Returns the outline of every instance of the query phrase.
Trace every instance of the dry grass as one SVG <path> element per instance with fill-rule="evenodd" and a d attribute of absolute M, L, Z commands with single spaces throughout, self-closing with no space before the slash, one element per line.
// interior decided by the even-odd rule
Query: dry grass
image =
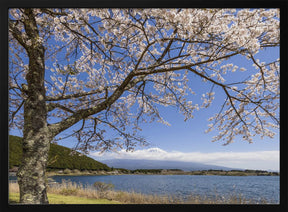
<path fill-rule="evenodd" d="M 174 201 L 170 198 L 166 197 L 162 197 L 154 195 L 145 195 L 140 193 L 110 190 L 102 191 L 97 191 L 93 186 L 89 185 L 80 185 L 76 183 L 69 181 L 68 182 L 62 181 L 62 183 L 53 185 L 48 187 L 48 193 L 67 195 L 70 195 L 82 197 L 100 199 L 106 199 L 111 200 L 118 201 L 125 204 L 163 204 L 171 203 Z"/>
<path fill-rule="evenodd" d="M 114 190 L 98 191 L 91 185 L 81 185 L 68 181 L 62 181 L 62 183 L 50 185 L 48 188 L 48 194 L 56 194 L 61 195 L 82 197 L 92 199 L 104 199 L 111 200 L 119 202 L 123 204 L 267 204 L 268 202 L 264 199 L 259 202 L 254 201 L 249 199 L 245 199 L 244 197 L 239 194 L 233 193 L 227 196 L 215 195 L 214 199 L 206 196 L 192 195 L 185 200 L 179 198 L 175 196 L 170 196 L 148 195 L 134 192 L 116 191 Z M 9 192 L 14 193 L 19 193 L 19 188 L 17 183 L 9 183 Z"/>
<path fill-rule="evenodd" d="M 13 183 L 9 182 L 9 192 L 14 193 L 19 193 L 19 188 L 18 183 Z"/>

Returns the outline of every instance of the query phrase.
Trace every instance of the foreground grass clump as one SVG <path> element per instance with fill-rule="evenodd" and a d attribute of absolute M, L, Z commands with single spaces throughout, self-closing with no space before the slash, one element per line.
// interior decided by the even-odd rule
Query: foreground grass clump
<path fill-rule="evenodd" d="M 141 193 L 120 191 L 112 190 L 113 186 L 109 184 L 105 185 L 104 183 L 96 182 L 94 186 L 90 185 L 81 185 L 68 181 L 62 181 L 62 183 L 50 185 L 48 188 L 48 198 L 50 204 L 267 204 L 270 202 L 263 199 L 260 202 L 255 200 L 245 199 L 242 195 L 233 193 L 227 196 L 215 195 L 216 197 L 212 198 L 206 196 L 192 195 L 188 198 L 184 200 L 174 196 L 169 196 L 147 195 Z M 19 203 L 19 188 L 17 183 L 9 183 L 9 199 L 10 203 Z"/>

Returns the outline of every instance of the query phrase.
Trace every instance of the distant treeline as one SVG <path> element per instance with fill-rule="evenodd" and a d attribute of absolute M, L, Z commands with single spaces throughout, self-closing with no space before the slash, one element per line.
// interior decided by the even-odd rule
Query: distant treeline
<path fill-rule="evenodd" d="M 131 170 L 130 173 L 133 174 L 139 173 L 148 174 L 148 173 L 153 174 L 160 174 L 162 171 L 162 169 L 137 169 L 135 170 Z"/>
<path fill-rule="evenodd" d="M 278 176 L 280 172 L 270 172 L 263 170 L 215 170 L 211 169 L 207 170 L 187 171 L 184 171 L 180 169 L 141 169 L 129 170 L 121 168 L 112 168 L 112 170 L 117 170 L 119 174 L 152 174 L 173 175 L 215 175 L 236 176 Z"/>
<path fill-rule="evenodd" d="M 209 169 L 211 170 L 203 170 L 187 172 L 183 172 L 186 174 L 195 175 L 216 175 L 233 176 L 278 176 L 279 174 L 279 172 L 270 172 L 262 170 L 215 170 Z"/>

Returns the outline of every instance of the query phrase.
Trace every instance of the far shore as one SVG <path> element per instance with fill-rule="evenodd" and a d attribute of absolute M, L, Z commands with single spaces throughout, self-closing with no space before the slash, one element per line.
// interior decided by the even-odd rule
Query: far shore
<path fill-rule="evenodd" d="M 281 174 L 278 172 L 272 172 L 260 170 L 207 170 L 189 171 L 185 171 L 177 169 L 139 169 L 135 170 L 119 169 L 116 168 L 110 171 L 100 170 L 80 170 L 76 169 L 70 170 L 71 169 L 59 170 L 48 170 L 46 173 L 47 177 L 56 176 L 83 176 L 88 175 L 86 176 L 101 175 L 141 175 L 145 174 L 146 175 L 209 175 L 232 176 L 278 176 Z M 16 171 L 12 172 L 9 172 L 9 176 L 16 176 Z"/>

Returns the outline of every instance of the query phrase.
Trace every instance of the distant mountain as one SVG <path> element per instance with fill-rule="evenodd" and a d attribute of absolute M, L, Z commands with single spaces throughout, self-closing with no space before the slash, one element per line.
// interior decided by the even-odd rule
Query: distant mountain
<path fill-rule="evenodd" d="M 68 169 L 91 170 L 104 170 L 108 171 L 111 169 L 105 164 L 97 161 L 89 157 L 82 155 L 78 152 L 71 154 L 72 150 L 66 147 L 54 144 L 51 143 L 48 158 L 48 164 L 47 169 Z M 17 136 L 9 135 L 9 168 L 15 167 L 19 167 L 21 162 L 22 154 L 22 145 L 21 147 L 22 138 Z"/>
<path fill-rule="evenodd" d="M 148 160 L 128 159 L 112 159 L 108 160 L 104 160 L 100 161 L 111 167 L 116 168 L 122 168 L 131 170 L 140 169 L 181 169 L 184 171 L 206 170 L 212 169 L 215 170 L 232 170 L 232 168 L 224 167 L 220 166 L 210 165 L 200 163 L 192 162 L 171 161 L 157 160 Z"/>

